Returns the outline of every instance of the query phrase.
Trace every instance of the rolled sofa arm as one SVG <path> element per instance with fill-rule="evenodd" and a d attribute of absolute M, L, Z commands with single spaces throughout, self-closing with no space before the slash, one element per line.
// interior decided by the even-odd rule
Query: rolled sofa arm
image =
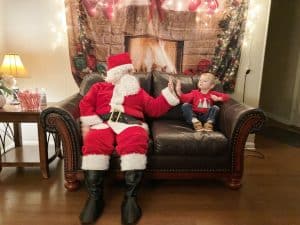
<path fill-rule="evenodd" d="M 250 133 L 254 133 L 260 130 L 263 126 L 266 120 L 266 117 L 263 111 L 257 108 L 254 108 L 238 102 L 232 99 L 231 99 L 222 105 L 220 112 L 219 123 L 219 127 L 222 133 L 229 139 L 229 143 L 232 154 L 232 175 L 230 185 L 233 188 L 239 188 L 241 180 L 243 174 L 244 154 L 244 150 L 245 144 Z"/>
<path fill-rule="evenodd" d="M 76 172 L 80 166 L 80 151 L 82 144 L 82 140 L 79 126 L 78 121 L 80 116 L 79 109 L 79 103 L 82 97 L 79 93 L 73 95 L 68 98 L 49 107 L 42 111 L 40 118 L 42 126 L 46 131 L 51 132 L 57 133 L 62 142 L 63 147 L 64 165 L 65 187 L 71 191 L 76 190 L 79 186 L 79 182 L 76 176 Z"/>
<path fill-rule="evenodd" d="M 221 108 L 220 113 L 219 122 L 221 131 L 229 138 L 231 139 L 235 136 L 239 134 L 246 124 L 248 124 L 247 128 L 250 133 L 254 133 L 260 130 L 264 124 L 266 119 L 265 115 L 262 110 L 245 105 L 246 104 L 239 103 L 233 99 L 231 99 L 224 103 Z"/>

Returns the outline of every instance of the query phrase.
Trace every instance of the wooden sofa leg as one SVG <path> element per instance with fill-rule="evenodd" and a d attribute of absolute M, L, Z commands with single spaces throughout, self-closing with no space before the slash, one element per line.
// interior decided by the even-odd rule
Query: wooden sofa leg
<path fill-rule="evenodd" d="M 80 184 L 80 182 L 77 178 L 76 173 L 72 172 L 65 172 L 65 185 L 64 183 L 65 188 L 69 191 L 75 191 L 79 188 Z"/>
<path fill-rule="evenodd" d="M 228 178 L 230 179 L 226 179 L 225 182 L 226 186 L 227 186 L 231 189 L 235 190 L 240 189 L 241 185 L 242 186 L 241 182 L 241 178 Z"/>

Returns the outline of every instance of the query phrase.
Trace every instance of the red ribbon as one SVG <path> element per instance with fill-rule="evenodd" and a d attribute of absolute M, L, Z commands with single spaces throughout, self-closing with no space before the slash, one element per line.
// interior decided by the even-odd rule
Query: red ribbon
<path fill-rule="evenodd" d="M 158 14 L 158 15 L 161 22 L 164 18 L 164 15 L 162 7 L 162 5 L 164 1 L 165 0 L 150 0 L 151 2 L 150 6 L 149 7 L 149 21 L 152 20 L 154 12 L 155 12 L 156 9 Z"/>

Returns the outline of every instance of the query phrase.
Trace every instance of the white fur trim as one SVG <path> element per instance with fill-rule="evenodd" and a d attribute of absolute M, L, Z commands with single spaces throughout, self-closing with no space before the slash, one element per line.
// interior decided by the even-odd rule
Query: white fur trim
<path fill-rule="evenodd" d="M 124 107 L 122 105 L 110 104 L 111 106 L 111 113 L 113 111 L 117 111 L 124 112 Z"/>
<path fill-rule="evenodd" d="M 124 97 L 130 95 L 132 95 L 138 93 L 140 86 L 138 80 L 134 76 L 127 74 L 125 74 L 117 83 L 114 88 L 112 97 L 110 102 L 111 110 L 112 111 L 119 111 L 124 112 L 123 101 L 124 103 Z"/>
<path fill-rule="evenodd" d="M 134 68 L 132 64 L 122 64 L 124 65 L 117 66 L 107 71 L 107 76 L 105 80 L 108 82 L 112 83 L 114 84 L 118 82 L 119 80 L 123 75 L 128 73 L 128 70 L 134 70 Z"/>
<path fill-rule="evenodd" d="M 80 119 L 81 123 L 82 121 L 82 125 L 89 125 L 89 126 L 101 123 L 103 122 L 101 118 L 97 115 L 92 115 L 88 116 L 81 116 Z"/>
<path fill-rule="evenodd" d="M 124 112 L 123 101 L 124 103 L 124 95 L 122 93 L 121 89 L 119 85 L 115 85 L 113 92 L 113 94 L 110 102 L 111 110 L 112 111 L 119 111 Z"/>
<path fill-rule="evenodd" d="M 91 129 L 98 129 L 96 130 L 106 129 L 110 127 L 105 123 L 101 123 L 99 124 L 98 124 L 91 126 Z"/>
<path fill-rule="evenodd" d="M 145 154 L 132 153 L 130 154 L 122 155 L 121 158 L 121 171 L 134 170 L 144 170 L 146 167 L 147 159 Z"/>
<path fill-rule="evenodd" d="M 148 134 L 149 132 L 149 128 L 147 123 L 142 123 L 141 127 L 143 127 L 147 132 Z"/>
<path fill-rule="evenodd" d="M 167 101 L 171 106 L 176 106 L 180 102 L 178 98 L 173 95 L 170 91 L 168 87 L 167 87 L 162 90 L 162 94 Z"/>
<path fill-rule="evenodd" d="M 133 124 L 129 124 L 117 122 L 108 121 L 107 124 L 108 122 L 108 124 L 116 134 L 119 134 L 126 129 L 130 127 L 132 127 L 136 126 L 144 128 L 149 134 L 149 129 L 147 124 L 145 123 L 141 124 L 143 125 Z"/>
<path fill-rule="evenodd" d="M 93 154 L 89 155 L 86 155 L 82 156 L 82 164 L 81 168 L 84 170 L 107 170 L 109 167 L 109 160 L 110 156 L 106 155 L 100 155 Z"/>

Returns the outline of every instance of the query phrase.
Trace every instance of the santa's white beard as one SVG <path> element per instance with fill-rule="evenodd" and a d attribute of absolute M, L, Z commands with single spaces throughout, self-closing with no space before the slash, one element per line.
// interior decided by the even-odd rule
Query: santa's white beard
<path fill-rule="evenodd" d="M 109 75 L 105 78 L 106 82 L 113 83 L 111 84 L 115 85 L 124 96 L 137 93 L 140 87 L 139 83 L 136 78 L 132 75 L 128 74 L 112 74 L 114 75 Z"/>
<path fill-rule="evenodd" d="M 126 74 L 118 73 L 120 74 L 115 74 L 116 73 L 112 74 L 107 74 L 107 78 L 106 76 L 105 81 L 113 84 L 117 84 L 121 78 L 121 77 L 125 75 Z"/>

